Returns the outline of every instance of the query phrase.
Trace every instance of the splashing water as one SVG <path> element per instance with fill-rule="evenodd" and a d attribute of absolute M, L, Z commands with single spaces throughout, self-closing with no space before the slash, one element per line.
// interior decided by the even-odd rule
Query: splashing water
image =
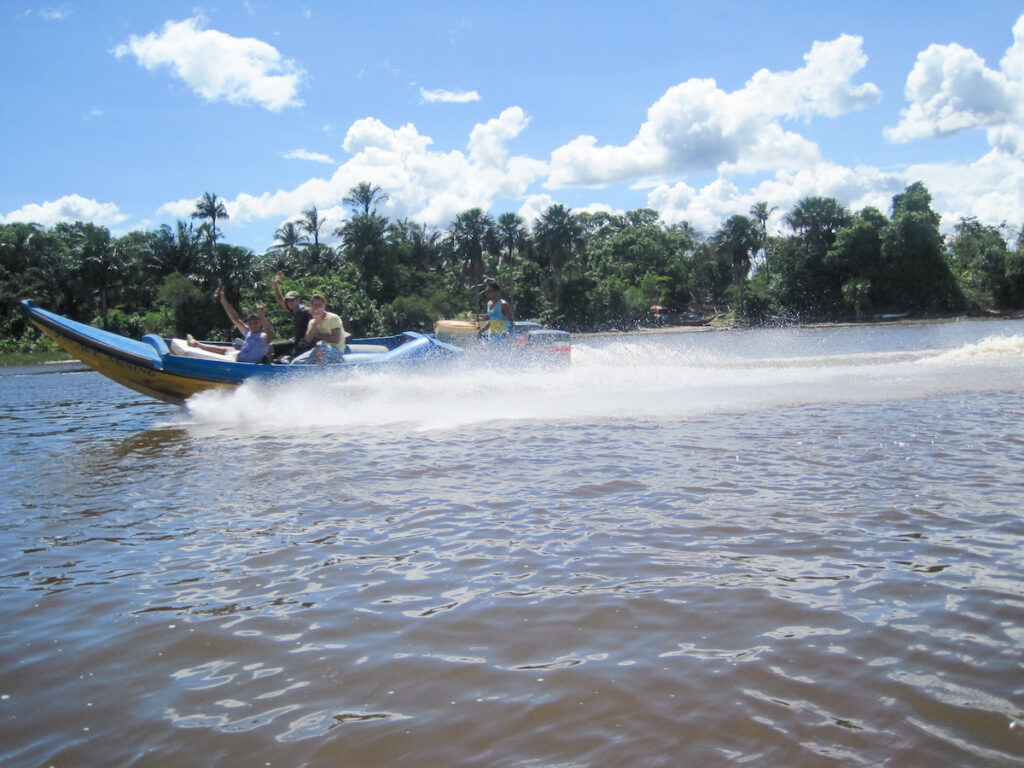
<path fill-rule="evenodd" d="M 421 430 L 454 428 L 491 421 L 685 418 L 720 412 L 745 412 L 820 402 L 880 402 L 972 391 L 1020 390 L 1024 365 L 1024 335 L 992 336 L 951 349 L 851 351 L 818 336 L 794 349 L 774 350 L 763 344 L 770 336 L 743 335 L 730 345 L 729 334 L 681 334 L 624 339 L 592 338 L 574 344 L 571 365 L 556 368 L 528 367 L 517 369 L 475 363 L 438 370 L 351 370 L 340 376 L 284 384 L 250 383 L 232 392 L 206 392 L 188 402 L 189 418 L 199 425 L 228 425 L 253 429 L 354 428 L 371 429 L 385 425 L 402 425 Z M 839 351 L 821 353 L 822 346 L 835 346 Z"/>

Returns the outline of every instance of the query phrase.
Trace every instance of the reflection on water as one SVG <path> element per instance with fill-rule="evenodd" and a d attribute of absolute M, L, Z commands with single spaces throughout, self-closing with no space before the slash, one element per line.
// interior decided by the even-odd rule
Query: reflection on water
<path fill-rule="evenodd" d="M 33 377 L 32 392 L 0 377 L 0 432 L 6 464 L 0 644 L 0 705 L 6 725 L 0 756 L 13 765 L 573 765 L 988 765 L 1024 763 L 1024 740 L 1010 724 L 1021 716 L 1021 498 L 1024 493 L 1024 331 L 990 332 L 957 338 L 951 329 L 844 329 L 835 333 L 681 334 L 648 339 L 593 339 L 580 345 L 568 370 L 364 377 L 319 386 L 195 398 L 187 411 L 150 403 L 89 373 Z"/>

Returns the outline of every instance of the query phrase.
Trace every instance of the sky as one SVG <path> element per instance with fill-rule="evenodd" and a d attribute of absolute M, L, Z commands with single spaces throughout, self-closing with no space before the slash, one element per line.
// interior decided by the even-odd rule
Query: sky
<path fill-rule="evenodd" d="M 0 223 L 90 221 L 118 235 L 190 218 L 197 198 L 210 191 L 225 203 L 224 241 L 262 253 L 273 244 L 275 230 L 314 204 L 327 220 L 327 241 L 349 213 L 341 200 L 360 181 L 379 186 L 389 197 L 379 213 L 444 229 L 461 211 L 517 212 L 529 225 L 553 203 L 578 211 L 657 210 L 666 225 L 686 221 L 705 234 L 762 200 L 775 209 L 768 226 L 786 232 L 782 218 L 802 197 L 834 197 L 854 212 L 870 204 L 889 214 L 893 195 L 919 180 L 929 189 L 946 233 L 964 216 L 989 224 L 1024 225 L 1024 4 L 1017 2 L 830 1 L 524 0 L 513 2 L 394 0 L 390 2 L 223 0 L 215 5 L 129 0 L 55 1 L 0 0 L 6 42 L 0 49 Z"/>

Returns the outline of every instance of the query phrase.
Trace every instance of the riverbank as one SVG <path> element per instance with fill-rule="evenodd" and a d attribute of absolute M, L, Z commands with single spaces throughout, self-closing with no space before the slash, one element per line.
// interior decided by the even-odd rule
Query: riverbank
<path fill-rule="evenodd" d="M 76 359 L 61 349 L 40 352 L 26 353 L 18 352 L 0 356 L 0 367 L 23 367 L 56 364 L 77 363 Z"/>

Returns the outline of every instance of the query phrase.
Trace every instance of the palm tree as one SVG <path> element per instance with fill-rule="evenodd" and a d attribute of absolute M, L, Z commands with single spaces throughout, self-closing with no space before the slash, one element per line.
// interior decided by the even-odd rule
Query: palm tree
<path fill-rule="evenodd" d="M 387 251 L 385 236 L 389 223 L 387 218 L 380 216 L 371 210 L 368 214 L 360 212 L 345 221 L 334 230 L 334 234 L 342 239 L 342 245 L 338 248 L 343 259 L 354 266 L 361 274 L 364 285 L 369 286 L 368 291 L 375 299 L 384 296 L 385 285 L 392 270 Z M 391 301 L 394 297 L 386 300 Z"/>
<path fill-rule="evenodd" d="M 308 243 L 308 239 L 295 222 L 288 222 L 275 231 L 275 243 L 267 250 L 282 253 L 285 258 L 285 262 L 293 266 L 296 262 L 296 253 L 301 246 Z"/>
<path fill-rule="evenodd" d="M 402 219 L 393 223 L 388 229 L 388 242 L 399 248 L 405 246 L 408 250 L 408 262 L 411 267 L 422 272 L 427 272 L 439 265 L 441 233 L 421 223 L 412 222 L 407 219 Z"/>
<path fill-rule="evenodd" d="M 769 207 L 767 202 L 759 201 L 749 209 L 749 213 L 757 223 L 760 237 L 759 249 L 762 250 L 766 274 L 770 275 L 767 232 L 767 221 L 771 215 L 778 208 L 775 206 Z"/>
<path fill-rule="evenodd" d="M 84 284 L 98 288 L 99 308 L 102 326 L 107 327 L 108 293 L 118 282 L 127 267 L 126 254 L 121 250 L 115 248 L 108 229 L 91 223 L 76 222 L 70 225 L 58 225 L 57 231 L 66 237 L 81 280 Z"/>
<path fill-rule="evenodd" d="M 302 216 L 298 222 L 299 228 L 305 233 L 313 238 L 313 243 L 306 246 L 305 251 L 305 256 L 308 268 L 314 270 L 331 269 L 335 267 L 336 255 L 330 247 L 319 242 L 319 234 L 326 227 L 327 219 L 321 216 L 315 205 L 302 211 Z"/>
<path fill-rule="evenodd" d="M 360 213 L 348 219 L 341 225 L 334 230 L 334 234 L 342 239 L 345 250 L 365 250 L 378 247 L 383 243 L 389 220 L 372 212 L 367 213 Z"/>
<path fill-rule="evenodd" d="M 346 205 L 356 214 L 360 213 L 367 215 L 375 208 L 377 203 L 381 203 L 389 200 L 389 196 L 378 186 L 374 186 L 365 181 L 357 184 L 342 201 Z"/>
<path fill-rule="evenodd" d="M 208 231 L 211 252 L 217 240 L 217 219 L 226 220 L 230 218 L 223 201 L 219 200 L 214 193 L 205 192 L 196 202 L 196 208 L 190 216 L 194 219 L 209 220 L 210 224 Z"/>
<path fill-rule="evenodd" d="M 516 255 L 525 248 L 528 240 L 528 234 L 522 218 L 514 212 L 508 212 L 501 215 L 497 221 L 496 232 L 499 243 L 504 250 L 504 260 L 509 268 L 509 283 L 508 302 L 514 307 L 514 279 L 516 259 Z"/>
<path fill-rule="evenodd" d="M 803 236 L 814 253 L 819 256 L 823 256 L 826 250 L 834 243 L 836 235 L 841 228 L 851 223 L 852 218 L 848 211 L 835 198 L 811 197 L 800 199 L 793 210 L 784 217 L 785 223 L 792 229 Z"/>
<path fill-rule="evenodd" d="M 150 267 L 157 276 L 162 277 L 176 272 L 186 276 L 195 273 L 200 252 L 200 239 L 191 222 L 178 218 L 175 232 L 165 223 L 155 234 L 154 243 L 149 259 Z"/>
<path fill-rule="evenodd" d="M 474 285 L 479 284 L 484 276 L 485 266 L 483 258 L 484 253 L 493 249 L 495 242 L 495 227 L 493 219 L 479 208 L 472 208 L 457 215 L 449 229 L 449 240 L 453 250 L 462 262 L 464 274 L 469 276 Z"/>
<path fill-rule="evenodd" d="M 740 302 L 740 314 L 744 315 L 744 284 L 750 268 L 750 253 L 758 248 L 759 242 L 759 231 L 754 221 L 744 215 L 734 215 L 716 232 L 712 239 L 716 251 L 731 256 L 733 271 L 733 278 L 739 290 Z"/>
<path fill-rule="evenodd" d="M 562 271 L 575 251 L 582 235 L 582 227 L 577 217 L 571 214 L 569 210 L 559 203 L 549 207 L 535 223 L 533 237 L 539 252 L 546 257 L 556 282 L 549 294 L 554 294 L 561 282 Z M 554 295 L 549 295 L 549 299 L 554 299 Z"/>
<path fill-rule="evenodd" d="M 298 222 L 300 229 L 308 235 L 312 236 L 315 247 L 319 248 L 319 233 L 326 225 L 326 218 L 320 216 L 315 205 L 302 211 L 302 217 Z"/>
<path fill-rule="evenodd" d="M 204 266 L 206 273 L 203 278 L 207 285 L 223 284 L 230 295 L 230 301 L 237 302 L 240 298 L 241 286 L 253 286 L 255 282 L 255 273 L 256 263 L 253 253 L 246 247 L 224 244 L 217 247 L 214 253 L 214 257 Z"/>

